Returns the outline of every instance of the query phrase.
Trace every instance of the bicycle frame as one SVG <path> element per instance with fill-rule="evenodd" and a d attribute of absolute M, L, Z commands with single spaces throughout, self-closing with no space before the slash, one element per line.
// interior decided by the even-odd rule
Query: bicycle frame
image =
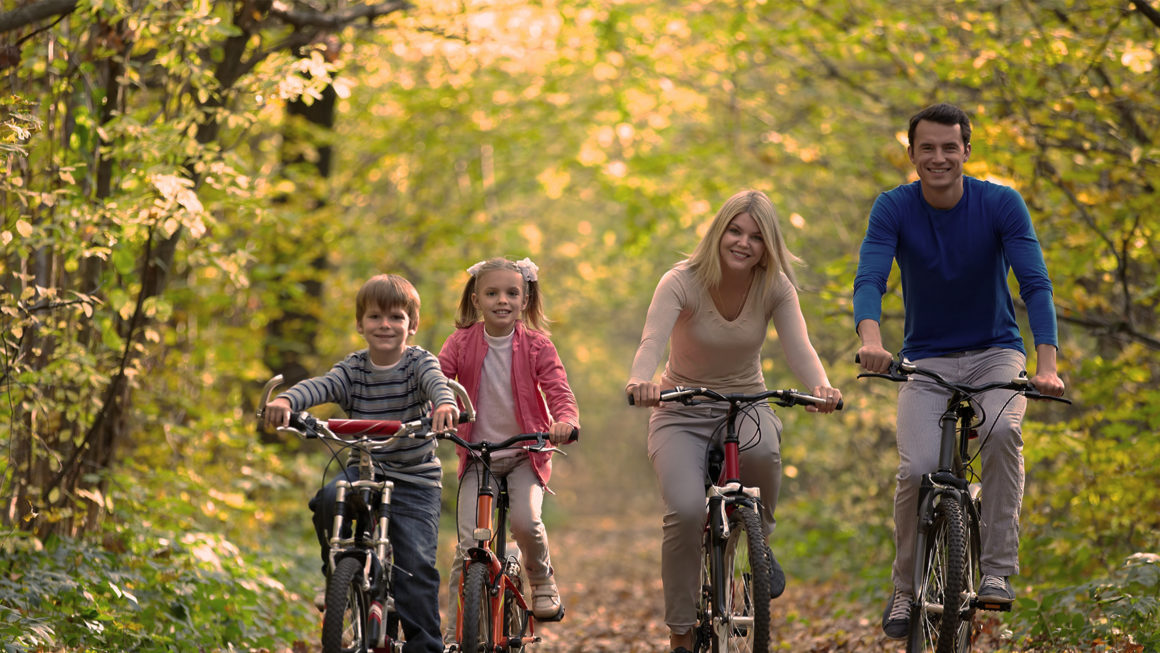
<path fill-rule="evenodd" d="M 908 382 L 911 376 L 917 374 L 949 391 L 946 410 L 939 416 L 940 446 L 937 470 L 922 475 L 918 498 L 918 521 L 913 575 L 914 598 L 912 603 L 908 651 L 924 650 L 928 643 L 938 641 L 938 650 L 960 650 L 963 645 L 969 648 L 975 610 L 980 610 L 1010 611 L 1010 603 L 984 603 L 979 600 L 976 582 L 981 575 L 978 557 L 981 553 L 980 520 L 978 484 L 970 484 L 969 445 L 976 415 L 973 400 L 976 395 L 993 390 L 1010 390 L 1034 399 L 1048 399 L 1069 403 L 1066 399 L 1039 394 L 1029 383 L 1025 376 L 1005 382 L 992 382 L 977 386 L 949 382 L 937 373 L 919 368 L 904 360 L 892 361 L 887 373 L 861 373 L 858 377 L 884 378 L 896 382 Z M 927 559 L 929 540 L 944 501 L 951 501 L 957 504 L 945 512 L 948 541 Z M 935 600 L 927 601 L 928 586 Z M 931 585 L 926 585 L 932 574 L 936 581 Z M 954 617 L 949 621 L 946 617 L 948 608 Z"/>
<path fill-rule="evenodd" d="M 519 564 L 514 557 L 507 557 L 507 516 L 509 500 L 505 479 L 494 477 L 488 464 L 483 463 L 476 507 L 476 525 L 472 533 L 478 544 L 467 551 L 467 560 L 484 564 L 488 567 L 491 633 L 503 633 L 503 621 L 505 616 L 502 606 L 505 595 L 510 591 L 520 609 L 528 615 L 528 635 L 532 641 L 538 641 L 534 626 L 535 621 L 518 584 L 513 579 L 519 576 Z M 498 647 L 521 646 L 524 641 L 513 642 L 503 635 L 494 643 Z M 457 641 L 462 640 L 463 628 L 463 612 L 458 612 L 456 633 Z M 466 573 L 460 577 L 459 591 L 461 599 Z M 491 543 L 494 533 L 495 543 L 494 550 Z"/>
<path fill-rule="evenodd" d="M 402 651 L 402 644 L 387 631 L 394 629 L 393 616 L 395 606 L 392 588 L 393 555 L 389 534 L 391 500 L 394 488 L 392 480 L 377 476 L 373 452 L 376 441 L 392 437 L 434 438 L 428 418 L 405 423 L 399 421 L 346 419 L 319 420 L 304 411 L 291 415 L 289 429 L 306 439 L 317 438 L 352 448 L 356 451 L 357 480 L 342 478 L 335 482 L 336 494 L 327 565 L 327 605 L 331 605 L 332 595 L 331 581 L 342 564 L 342 583 L 358 581 L 356 593 L 338 612 L 352 612 L 349 637 L 356 638 L 367 650 Z M 323 628 L 323 648 L 337 646 L 338 637 L 347 638 L 346 614 L 332 620 L 328 609 Z M 460 423 L 474 420 L 474 411 L 467 394 L 461 385 L 449 380 L 449 385 L 464 409 L 460 416 Z M 278 374 L 265 384 L 257 415 L 260 421 L 274 389 L 283 381 Z M 349 559 L 357 560 L 358 570 L 345 563 Z M 349 524 L 352 530 L 349 536 L 341 535 Z M 352 436 L 346 440 L 338 435 Z"/>
<path fill-rule="evenodd" d="M 695 631 L 694 649 L 701 652 L 711 647 L 716 652 L 730 647 L 729 638 L 752 637 L 757 648 L 768 646 L 770 621 L 769 612 L 770 589 L 768 582 L 772 560 L 766 556 L 767 546 L 762 522 L 760 488 L 743 485 L 740 476 L 740 445 L 736 422 L 744 407 L 768 400 L 783 407 L 826 403 L 822 399 L 791 390 L 767 390 L 759 393 L 725 395 L 706 388 L 676 388 L 661 393 L 660 401 L 678 401 L 687 405 L 697 404 L 695 397 L 727 404 L 725 436 L 722 441 L 722 469 L 707 483 L 703 555 L 707 560 L 708 585 L 702 589 L 709 602 L 711 614 L 701 614 L 701 622 Z M 743 562 L 742 588 L 744 604 L 740 613 L 733 603 L 736 579 L 732 561 L 738 542 L 733 542 L 730 521 L 737 517 L 749 555 L 748 566 Z M 726 581 L 726 568 L 730 569 Z M 628 402 L 634 403 L 631 394 Z"/>
<path fill-rule="evenodd" d="M 481 475 L 476 496 L 475 525 L 472 535 L 477 544 L 468 550 L 458 589 L 461 608 L 458 612 L 456 626 L 456 642 L 464 642 L 464 591 L 469 563 L 479 563 L 485 565 L 488 571 L 487 578 L 490 631 L 494 638 L 493 645 L 497 650 L 506 650 L 538 642 L 539 638 L 535 633 L 535 619 L 519 585 L 519 564 L 515 557 L 507 555 L 507 525 L 509 502 L 506 479 L 496 477 L 491 470 L 491 455 L 493 451 L 511 448 L 521 443 L 534 443 L 529 449 L 541 451 L 556 450 L 547 444 L 550 433 L 519 434 L 499 443 L 481 442 L 469 443 L 455 434 L 448 433 L 436 436 L 451 441 L 467 450 L 479 463 Z M 508 616 L 504 608 L 504 600 L 513 598 L 517 609 L 526 618 L 527 636 L 510 637 L 505 634 L 504 621 Z M 576 439 L 577 433 L 573 431 L 572 440 Z"/>

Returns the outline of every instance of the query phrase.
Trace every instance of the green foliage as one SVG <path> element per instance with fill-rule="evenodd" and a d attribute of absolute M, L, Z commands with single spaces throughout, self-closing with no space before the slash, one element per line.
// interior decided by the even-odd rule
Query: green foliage
<path fill-rule="evenodd" d="M 1155 628 L 1160 615 L 1160 556 L 1154 553 L 1137 553 L 1127 558 L 1124 564 L 1106 577 L 1073 586 L 1060 587 L 1047 591 L 1038 599 L 1020 599 L 1018 608 L 1027 615 L 1021 619 L 1017 636 L 1024 638 L 1027 645 L 1040 650 L 1066 650 L 1082 648 L 1093 642 L 1102 642 L 1112 650 L 1152 651 L 1160 647 L 1160 632 Z"/>
<path fill-rule="evenodd" d="M 244 554 L 221 535 L 192 531 L 169 537 L 154 531 L 108 533 L 101 543 L 53 538 L 41 545 L 37 540 L 12 534 L 5 539 L 3 562 L 5 572 L 0 579 L 0 638 L 8 642 L 6 651 L 73 650 L 144 652 L 286 647 L 288 637 L 310 637 L 300 629 L 309 622 L 309 602 L 281 580 L 287 576 L 286 564 Z"/>

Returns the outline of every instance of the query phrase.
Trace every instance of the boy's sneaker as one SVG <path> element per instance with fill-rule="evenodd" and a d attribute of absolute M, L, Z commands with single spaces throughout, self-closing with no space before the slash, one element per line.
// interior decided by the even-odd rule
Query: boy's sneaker
<path fill-rule="evenodd" d="M 775 599 L 779 597 L 783 594 L 786 587 L 786 577 L 784 572 L 780 565 L 775 558 L 771 548 L 767 546 L 767 551 L 770 564 L 770 598 Z"/>
<path fill-rule="evenodd" d="M 910 627 L 910 618 L 912 594 L 895 589 L 885 608 L 882 625 L 883 631 L 887 637 L 898 640 L 907 638 Z"/>
<path fill-rule="evenodd" d="M 532 612 L 537 620 L 543 622 L 551 622 L 563 620 L 564 610 L 553 575 L 550 574 L 546 579 L 532 583 Z"/>
<path fill-rule="evenodd" d="M 1015 594 L 1012 586 L 1007 577 L 984 574 L 980 586 L 978 600 L 986 603 L 1005 604 L 1010 604 L 1014 602 L 1015 598 Z"/>

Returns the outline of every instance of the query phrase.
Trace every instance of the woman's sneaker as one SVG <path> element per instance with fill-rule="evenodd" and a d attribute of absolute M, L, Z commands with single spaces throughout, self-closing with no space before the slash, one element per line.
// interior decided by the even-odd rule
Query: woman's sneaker
<path fill-rule="evenodd" d="M 783 594 L 786 587 L 786 577 L 784 572 L 780 565 L 775 558 L 771 548 L 767 546 L 767 551 L 770 564 L 770 598 L 775 599 L 779 597 Z"/>
<path fill-rule="evenodd" d="M 884 634 L 891 639 L 906 639 L 909 633 L 912 594 L 895 589 L 885 608 L 882 625 Z"/>
<path fill-rule="evenodd" d="M 982 602 L 1007 605 L 1014 602 L 1015 596 L 1013 588 L 1007 577 L 984 574 L 980 586 L 978 600 Z"/>

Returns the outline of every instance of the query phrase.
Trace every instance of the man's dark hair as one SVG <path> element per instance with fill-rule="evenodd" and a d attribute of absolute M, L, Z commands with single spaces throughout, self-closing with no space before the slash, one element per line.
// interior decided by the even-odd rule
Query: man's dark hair
<path fill-rule="evenodd" d="M 964 145 L 970 145 L 971 123 L 967 114 L 956 106 L 946 103 L 940 103 L 927 107 L 910 118 L 908 133 L 908 143 L 912 146 L 914 141 L 916 126 L 922 119 L 949 126 L 959 124 Z"/>

